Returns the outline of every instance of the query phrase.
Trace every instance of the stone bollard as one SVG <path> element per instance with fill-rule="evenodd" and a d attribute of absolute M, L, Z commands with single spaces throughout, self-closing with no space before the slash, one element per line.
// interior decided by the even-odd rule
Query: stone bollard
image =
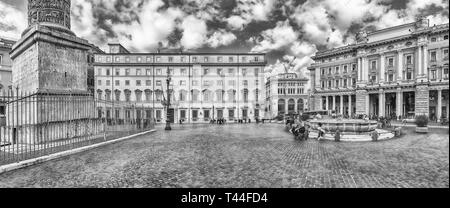
<path fill-rule="evenodd" d="M 376 141 L 377 143 L 379 136 L 378 132 L 374 131 L 373 133 L 372 131 L 372 139 L 375 143 Z"/>
<path fill-rule="evenodd" d="M 394 132 L 395 130 L 395 137 L 400 137 L 402 134 L 402 127 L 398 127 L 396 128 L 395 128 Z"/>
<path fill-rule="evenodd" d="M 338 129 L 335 133 L 335 142 L 340 142 L 341 140 L 341 134 L 339 130 Z"/>

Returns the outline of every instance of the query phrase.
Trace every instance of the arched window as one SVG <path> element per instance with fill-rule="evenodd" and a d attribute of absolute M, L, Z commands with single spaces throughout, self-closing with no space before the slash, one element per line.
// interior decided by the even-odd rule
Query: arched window
<path fill-rule="evenodd" d="M 116 101 L 120 101 L 121 91 L 119 90 L 115 90 L 115 99 Z"/>
<path fill-rule="evenodd" d="M 223 102 L 224 100 L 224 96 L 225 92 L 222 90 L 217 90 L 216 93 L 218 103 L 219 102 Z"/>
<path fill-rule="evenodd" d="M 182 102 L 186 101 L 187 97 L 187 92 L 184 90 L 180 90 L 179 95 L 179 101 L 183 101 Z"/>
<path fill-rule="evenodd" d="M 204 102 L 208 102 L 213 101 L 212 97 L 211 96 L 211 91 L 207 90 L 204 90 L 203 93 L 203 100 Z"/>
<path fill-rule="evenodd" d="M 110 90 L 106 90 L 105 93 L 106 98 L 104 98 L 108 101 L 111 101 L 111 91 Z"/>
<path fill-rule="evenodd" d="M 303 99 L 299 99 L 297 105 L 297 112 L 300 113 L 304 111 L 304 100 Z"/>
<path fill-rule="evenodd" d="M 145 90 L 145 99 L 147 102 L 152 100 L 152 91 L 150 90 Z"/>
<path fill-rule="evenodd" d="M 159 101 L 157 102 L 162 101 L 162 97 L 163 93 L 161 90 L 156 90 L 155 93 L 156 101 Z"/>
<path fill-rule="evenodd" d="M 244 89 L 243 92 L 243 96 L 244 102 L 247 102 L 245 103 L 249 102 L 249 93 L 248 89 Z"/>
<path fill-rule="evenodd" d="M 124 91 L 125 95 L 125 100 L 126 102 L 130 102 L 131 100 L 131 91 L 130 90 L 126 90 Z"/>
<path fill-rule="evenodd" d="M 285 111 L 286 103 L 284 99 L 280 99 L 278 102 L 278 115 L 284 115 L 285 113 Z"/>
<path fill-rule="evenodd" d="M 294 99 L 290 99 L 288 102 L 288 113 L 291 114 L 295 113 L 295 101 Z"/>
<path fill-rule="evenodd" d="M 194 102 L 198 102 L 199 100 L 199 91 L 197 90 L 193 90 L 191 91 L 192 95 L 191 98 L 192 96 L 192 101 Z"/>
<path fill-rule="evenodd" d="M 234 90 L 229 90 L 228 93 L 228 101 L 231 102 L 236 102 L 236 91 Z"/>
<path fill-rule="evenodd" d="M 136 102 L 142 102 L 142 91 L 140 90 L 136 90 L 135 92 L 136 98 Z"/>
<path fill-rule="evenodd" d="M 102 94 L 103 96 L 103 91 L 101 90 L 97 90 L 97 99 L 103 99 Z"/>

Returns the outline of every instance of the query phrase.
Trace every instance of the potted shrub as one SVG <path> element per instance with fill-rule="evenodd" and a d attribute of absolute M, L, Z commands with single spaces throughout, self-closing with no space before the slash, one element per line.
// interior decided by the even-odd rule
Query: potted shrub
<path fill-rule="evenodd" d="M 420 115 L 416 117 L 415 122 L 417 126 L 416 128 L 416 132 L 419 133 L 428 133 L 428 123 L 429 121 L 428 116 L 424 115 Z"/>

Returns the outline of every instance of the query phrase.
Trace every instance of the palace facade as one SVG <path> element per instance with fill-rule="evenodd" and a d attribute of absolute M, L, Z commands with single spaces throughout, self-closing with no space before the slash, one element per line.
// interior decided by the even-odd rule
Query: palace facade
<path fill-rule="evenodd" d="M 369 33 L 359 32 L 356 43 L 343 47 L 318 52 L 314 58 L 315 62 L 309 69 L 311 73 L 313 93 L 311 99 L 314 104 L 312 110 L 333 110 L 340 114 L 347 115 L 370 115 L 401 118 L 412 118 L 418 115 L 427 115 L 432 120 L 438 121 L 442 118 L 449 118 L 449 68 L 448 64 L 449 40 L 449 24 L 430 26 L 428 19 L 420 18 L 416 22 L 380 30 Z"/>
<path fill-rule="evenodd" d="M 201 123 L 208 122 L 213 119 L 223 118 L 231 122 L 238 119 L 262 119 L 264 115 L 264 69 L 267 64 L 265 54 L 212 53 L 131 53 L 119 44 L 110 44 L 109 53 L 101 54 L 95 54 L 95 61 L 96 97 L 116 104 L 125 103 L 134 103 L 144 109 L 135 111 L 141 116 L 154 119 L 158 122 L 165 122 L 167 118 L 172 122 Z M 106 117 L 126 118 L 130 116 L 127 109 L 122 109 L 111 106 L 106 106 Z M 167 110 L 162 102 L 167 99 L 167 90 L 171 93 L 171 105 L 168 110 L 169 118 L 166 117 Z M 167 83 L 170 78 L 169 89 L 167 87 Z"/>
<path fill-rule="evenodd" d="M 308 93 L 306 89 L 309 79 L 299 77 L 299 75 L 295 73 L 284 73 L 286 74 L 281 74 L 268 78 L 266 85 L 266 103 L 268 114 L 271 119 L 281 115 L 283 116 L 287 114 L 300 114 L 307 110 L 308 106 Z"/>

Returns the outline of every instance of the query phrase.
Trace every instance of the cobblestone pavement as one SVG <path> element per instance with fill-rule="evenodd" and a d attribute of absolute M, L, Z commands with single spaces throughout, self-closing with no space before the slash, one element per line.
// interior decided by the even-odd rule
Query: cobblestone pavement
<path fill-rule="evenodd" d="M 91 151 L 71 156 L 24 169 L 0 175 L 0 187 L 149 187 L 153 188 L 164 187 L 214 188 L 231 187 L 235 188 L 282 187 L 328 188 L 337 187 L 353 188 L 366 187 L 374 188 L 383 187 L 449 187 L 449 146 L 448 131 L 430 133 L 429 135 L 417 135 L 411 132 L 402 138 L 374 143 L 339 143 L 313 140 L 303 141 L 296 141 L 285 131 L 283 125 L 267 124 L 250 124 L 240 126 L 236 125 L 222 126 L 175 127 L 175 131 L 167 132 L 160 129 L 158 132 L 120 143 L 107 146 Z"/>

